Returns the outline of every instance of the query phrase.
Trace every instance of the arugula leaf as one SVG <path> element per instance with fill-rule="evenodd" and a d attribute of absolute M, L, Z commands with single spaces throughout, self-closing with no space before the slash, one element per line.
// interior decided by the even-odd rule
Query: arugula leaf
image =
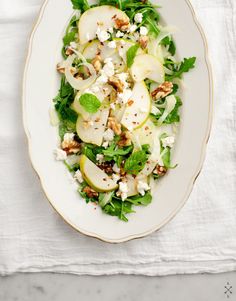
<path fill-rule="evenodd" d="M 172 56 L 174 56 L 176 52 L 176 46 L 173 40 L 168 36 L 164 38 L 160 43 L 161 45 L 168 46 L 168 50 Z"/>
<path fill-rule="evenodd" d="M 126 161 L 124 166 L 124 170 L 129 174 L 133 174 L 136 175 L 143 169 L 146 162 L 148 158 L 148 157 L 145 151 L 143 150 L 139 151 L 137 151 L 132 154 Z"/>
<path fill-rule="evenodd" d="M 61 123 L 60 126 L 61 126 L 61 130 L 59 130 L 60 137 L 62 134 L 62 128 L 64 132 L 65 131 L 71 130 L 75 130 L 75 125 L 77 120 L 78 114 L 73 110 L 70 107 L 74 100 L 74 90 L 70 85 L 65 79 L 64 75 L 61 80 L 61 85 L 57 96 L 54 98 L 55 108 L 58 114 L 59 119 Z"/>
<path fill-rule="evenodd" d="M 124 201 L 124 203 L 120 198 L 114 197 L 113 197 L 112 201 L 108 204 L 103 207 L 103 211 L 107 214 L 112 216 L 116 216 L 121 220 L 125 221 L 126 223 L 128 220 L 128 218 L 126 216 L 126 214 L 135 212 L 132 209 L 132 204 L 129 202 Z"/>
<path fill-rule="evenodd" d="M 102 147 L 98 147 L 97 145 L 86 143 L 83 144 L 82 153 L 85 155 L 92 161 L 95 163 L 96 163 L 96 155 L 100 153 L 102 153 L 103 148 Z"/>
<path fill-rule="evenodd" d="M 71 42 L 75 40 L 75 38 L 76 32 L 73 31 L 68 33 L 63 37 L 63 42 L 64 46 L 66 46 L 70 44 Z"/>
<path fill-rule="evenodd" d="M 84 93 L 79 99 L 79 101 L 81 105 L 85 110 L 87 112 L 92 113 L 96 113 L 100 107 L 101 105 L 101 103 L 98 98 L 94 95 L 89 93 Z"/>
<path fill-rule="evenodd" d="M 76 9 L 81 10 L 82 13 L 90 8 L 90 5 L 89 5 L 87 0 L 71 0 L 71 1 L 73 5 L 73 9 Z"/>
<path fill-rule="evenodd" d="M 103 154 L 106 156 L 112 157 L 117 156 L 123 156 L 128 154 L 133 150 L 133 146 L 132 145 L 122 148 L 120 148 L 114 149 L 114 145 L 112 144 L 111 146 L 104 150 L 103 149 Z M 116 145 L 115 146 L 116 148 Z"/>
<path fill-rule="evenodd" d="M 190 58 L 184 58 L 184 59 L 179 66 L 175 69 L 173 74 L 171 75 L 166 75 L 166 79 L 167 81 L 171 81 L 175 78 L 181 78 L 182 74 L 188 72 L 195 67 L 196 57 L 192 57 Z"/>
<path fill-rule="evenodd" d="M 143 196 L 137 195 L 126 199 L 126 201 L 127 201 L 137 206 L 140 205 L 146 206 L 150 204 L 152 200 L 152 194 L 151 196 L 150 192 L 148 192 Z"/>
<path fill-rule="evenodd" d="M 139 45 L 137 44 L 132 46 L 128 49 L 128 50 L 126 54 L 127 58 L 127 65 L 129 69 L 132 65 L 134 61 L 136 55 L 139 48 Z"/>

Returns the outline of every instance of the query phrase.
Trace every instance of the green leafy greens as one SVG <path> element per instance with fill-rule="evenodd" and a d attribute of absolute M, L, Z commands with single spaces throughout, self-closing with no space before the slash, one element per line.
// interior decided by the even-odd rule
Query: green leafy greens
<path fill-rule="evenodd" d="M 133 153 L 132 154 L 126 161 L 124 166 L 124 170 L 129 174 L 133 174 L 136 175 L 143 169 L 146 162 L 148 158 L 147 154 L 146 154 L 145 150 L 141 150 Z"/>
<path fill-rule="evenodd" d="M 169 75 L 166 75 L 166 79 L 167 81 L 171 81 L 176 78 L 181 78 L 182 74 L 188 72 L 195 67 L 196 57 L 193 57 L 189 58 L 184 58 L 184 59 L 181 63 L 181 64 L 177 66 L 177 67 L 173 69 L 173 74 Z"/>

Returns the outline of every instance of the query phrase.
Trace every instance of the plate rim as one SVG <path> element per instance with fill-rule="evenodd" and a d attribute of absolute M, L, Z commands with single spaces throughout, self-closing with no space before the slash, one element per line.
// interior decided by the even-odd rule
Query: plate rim
<path fill-rule="evenodd" d="M 26 78 L 32 52 L 32 47 L 34 39 L 34 36 L 40 24 L 46 8 L 50 0 L 44 0 L 44 1 L 35 20 L 30 34 L 28 40 L 22 82 L 21 104 L 22 106 L 23 128 L 27 139 L 28 152 L 31 165 L 39 180 L 43 191 L 49 203 L 66 224 L 76 231 L 89 237 L 95 238 L 103 242 L 114 244 L 127 242 L 136 239 L 140 239 L 149 235 L 150 235 L 159 230 L 173 219 L 186 203 L 193 189 L 194 185 L 202 170 L 206 155 L 206 151 L 211 133 L 214 109 L 214 85 L 212 68 L 210 59 L 209 58 L 209 52 L 208 43 L 202 27 L 197 17 L 194 9 L 190 1 L 191 0 L 184 0 L 190 10 L 192 17 L 197 29 L 201 36 L 204 46 L 204 57 L 208 73 L 209 87 L 209 94 L 208 98 L 209 104 L 209 112 L 207 129 L 205 135 L 205 137 L 202 144 L 199 162 L 198 166 L 189 184 L 185 195 L 177 208 L 161 223 L 149 230 L 142 233 L 130 235 L 119 239 L 108 239 L 100 235 L 85 230 L 80 227 L 77 227 L 71 223 L 59 212 L 50 199 L 44 186 L 44 183 L 38 171 L 33 162 L 31 150 L 31 137 L 27 126 L 26 117 L 25 101 L 26 99 L 25 94 Z"/>

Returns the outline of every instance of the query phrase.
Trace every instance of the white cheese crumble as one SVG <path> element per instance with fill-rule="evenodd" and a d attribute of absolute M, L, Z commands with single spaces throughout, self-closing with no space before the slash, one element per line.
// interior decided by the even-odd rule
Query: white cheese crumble
<path fill-rule="evenodd" d="M 175 137 L 173 136 L 168 136 L 168 137 L 161 139 L 162 144 L 164 148 L 167 147 L 168 147 L 172 148 L 174 145 L 175 141 Z"/>
<path fill-rule="evenodd" d="M 102 154 L 97 154 L 96 156 L 96 160 L 100 163 L 102 163 L 104 160 L 104 155 Z"/>
<path fill-rule="evenodd" d="M 84 180 L 83 179 L 82 174 L 79 169 L 75 172 L 74 177 L 80 184 L 83 183 Z"/>
<path fill-rule="evenodd" d="M 96 32 L 96 34 L 100 42 L 104 42 L 110 38 L 110 34 L 106 31 L 105 30 L 101 30 L 101 29 L 99 26 Z"/>
<path fill-rule="evenodd" d="M 118 164 L 114 164 L 113 169 L 114 172 L 116 173 L 120 173 L 120 168 L 116 165 Z"/>
<path fill-rule="evenodd" d="M 137 13 L 136 15 L 135 13 L 134 19 L 136 23 L 142 23 L 143 19 L 143 14 L 141 13 Z"/>
<path fill-rule="evenodd" d="M 57 161 L 63 161 L 67 159 L 67 153 L 61 149 L 57 148 L 58 149 L 54 150 L 55 157 Z"/>
<path fill-rule="evenodd" d="M 108 142 L 112 141 L 114 138 L 114 131 L 112 129 L 108 129 L 104 132 L 103 136 L 104 140 Z"/>
<path fill-rule="evenodd" d="M 79 156 L 77 155 L 69 155 L 66 160 L 66 163 L 71 166 L 79 162 Z"/>
<path fill-rule="evenodd" d="M 148 34 L 148 30 L 145 26 L 141 26 L 140 29 L 140 34 L 144 36 L 146 36 Z"/>
<path fill-rule="evenodd" d="M 154 105 L 152 105 L 151 112 L 152 114 L 156 115 L 160 113 L 160 110 Z"/>
<path fill-rule="evenodd" d="M 114 103 L 111 103 L 110 106 L 111 109 L 114 110 L 116 109 L 116 107 Z"/>
<path fill-rule="evenodd" d="M 108 32 L 112 34 L 114 31 L 113 27 L 110 27 L 108 30 Z"/>
<path fill-rule="evenodd" d="M 115 49 L 117 46 L 115 41 L 111 41 L 109 42 L 108 43 L 108 47 L 112 49 Z"/>
<path fill-rule="evenodd" d="M 125 104 L 126 104 L 131 97 L 132 95 L 132 90 L 130 89 L 125 89 L 122 93 L 118 93 L 117 96 L 118 103 Z"/>
<path fill-rule="evenodd" d="M 121 195 L 121 198 L 123 202 L 126 198 L 127 200 L 128 187 L 127 183 L 123 182 L 120 182 L 119 185 L 119 189 L 118 193 L 122 194 Z"/>
<path fill-rule="evenodd" d="M 113 76 L 115 74 L 115 70 L 114 65 L 112 61 L 112 58 L 106 58 L 104 61 L 105 64 L 102 71 L 103 71 L 104 74 L 108 77 Z"/>
<path fill-rule="evenodd" d="M 132 33 L 136 31 L 137 27 L 137 25 L 133 24 L 132 24 L 129 29 L 129 32 Z"/>
<path fill-rule="evenodd" d="M 105 149 L 109 146 L 109 142 L 107 141 L 105 141 L 102 145 Z"/>
<path fill-rule="evenodd" d="M 147 183 L 140 180 L 139 182 L 138 180 L 137 188 L 139 193 L 143 196 L 144 196 L 146 191 L 150 190 L 150 188 L 148 184 Z"/>
<path fill-rule="evenodd" d="M 120 38 L 124 36 L 124 33 L 120 31 L 117 31 L 116 36 L 118 38 Z"/>
<path fill-rule="evenodd" d="M 120 180 L 120 176 L 116 174 L 114 174 L 113 173 L 112 178 L 116 183 Z"/>
<path fill-rule="evenodd" d="M 75 134 L 73 133 L 65 133 L 64 136 L 63 141 L 66 143 L 70 143 L 74 141 L 74 138 Z"/>

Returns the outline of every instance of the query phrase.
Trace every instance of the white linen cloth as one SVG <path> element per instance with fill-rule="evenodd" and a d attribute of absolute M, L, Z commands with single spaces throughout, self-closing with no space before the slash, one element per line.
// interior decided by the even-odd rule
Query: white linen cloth
<path fill-rule="evenodd" d="M 124 244 L 112 245 L 82 235 L 71 229 L 53 210 L 44 196 L 38 179 L 30 164 L 27 147 L 27 143 L 22 124 L 21 93 L 22 76 L 29 34 L 43 0 L 0 0 L 0 7 L 0 184 L 0 274 L 6 275 L 17 271 L 26 272 L 52 271 L 54 272 L 96 275 L 122 273 L 130 274 L 161 275 L 181 273 L 216 272 L 230 271 L 236 269 L 236 71 L 236 0 L 192 0 L 197 15 L 207 35 L 215 82 L 215 113 L 212 132 L 208 147 L 207 155 L 203 170 L 195 185 L 189 201 L 177 216 L 159 232 L 140 240 L 135 240 Z"/>

